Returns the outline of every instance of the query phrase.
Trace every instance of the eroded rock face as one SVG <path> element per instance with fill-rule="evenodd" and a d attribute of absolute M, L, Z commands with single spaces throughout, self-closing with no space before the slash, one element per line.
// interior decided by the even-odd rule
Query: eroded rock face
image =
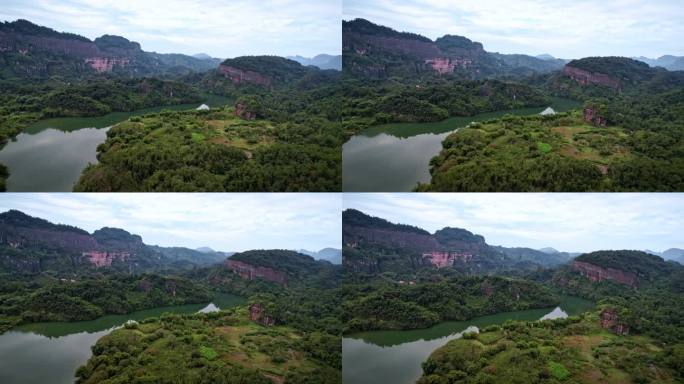
<path fill-rule="evenodd" d="M 602 73 L 595 73 L 587 71 L 567 65 L 563 68 L 563 73 L 578 83 L 584 86 L 591 84 L 599 85 L 611 88 L 617 91 L 622 91 L 622 86 L 619 80 Z"/>
<path fill-rule="evenodd" d="M 224 77 L 228 78 L 235 84 L 240 84 L 247 83 L 259 85 L 267 87 L 271 85 L 272 81 L 269 77 L 253 71 L 243 70 L 229 66 L 225 65 L 219 65 L 219 73 L 223 74 Z"/>
<path fill-rule="evenodd" d="M 621 335 L 625 335 L 629 334 L 629 325 L 624 322 L 620 320 L 619 316 L 616 310 L 608 308 L 603 310 L 600 315 L 600 323 L 603 328 L 608 329 L 617 334 Z"/>
<path fill-rule="evenodd" d="M 261 278 L 270 281 L 283 285 L 287 285 L 287 275 L 285 272 L 266 267 L 256 266 L 240 261 L 228 259 L 225 264 L 230 269 L 235 273 L 236 273 L 242 278 L 252 280 L 257 278 Z"/>
<path fill-rule="evenodd" d="M 422 254 L 423 258 L 427 260 L 431 264 L 439 268 L 453 266 L 454 262 L 468 263 L 472 260 L 473 255 L 469 253 L 458 252 L 438 251 L 432 251 L 432 252 Z"/>
<path fill-rule="evenodd" d="M 607 127 L 607 119 L 597 113 L 596 109 L 591 107 L 583 109 L 583 119 L 587 122 L 592 124 L 596 126 Z"/>
<path fill-rule="evenodd" d="M 124 67 L 128 65 L 130 61 L 128 58 L 120 58 L 98 57 L 85 58 L 86 65 L 87 64 L 96 71 L 101 73 L 104 72 L 111 72 L 115 66 L 119 66 Z"/>
<path fill-rule="evenodd" d="M 451 58 L 446 57 L 442 58 L 437 58 L 429 59 L 425 60 L 425 63 L 431 66 L 433 70 L 434 70 L 441 74 L 448 74 L 453 73 L 456 68 L 461 68 L 466 69 L 472 66 L 472 59 L 466 58 Z"/>
<path fill-rule="evenodd" d="M 590 263 L 579 261 L 573 261 L 573 269 L 579 272 L 583 276 L 594 282 L 609 280 L 632 287 L 637 287 L 637 279 L 635 274 L 617 269 L 611 268 L 604 268 Z"/>
<path fill-rule="evenodd" d="M 117 252 L 97 251 L 93 250 L 95 251 L 83 252 L 82 256 L 86 257 L 90 263 L 97 267 L 111 266 L 113 261 L 126 261 L 127 258 L 130 257 L 130 253 L 126 252 Z"/>
<path fill-rule="evenodd" d="M 260 303 L 256 303 L 249 306 L 250 315 L 250 319 L 262 325 L 267 326 L 271 326 L 275 324 L 275 318 L 266 313 L 264 307 Z"/>
<path fill-rule="evenodd" d="M 235 115 L 245 120 L 255 120 L 257 116 L 255 112 L 251 111 L 245 103 L 239 102 L 235 104 Z"/>

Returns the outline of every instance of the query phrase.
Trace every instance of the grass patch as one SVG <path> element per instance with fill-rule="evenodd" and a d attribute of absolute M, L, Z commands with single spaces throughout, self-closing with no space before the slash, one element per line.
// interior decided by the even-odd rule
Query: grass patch
<path fill-rule="evenodd" d="M 570 374 L 568 370 L 560 363 L 555 362 L 551 360 L 548 364 L 548 366 L 549 370 L 552 376 L 559 380 L 565 380 Z"/>
<path fill-rule="evenodd" d="M 200 352 L 204 358 L 211 361 L 212 360 L 216 359 L 218 356 L 217 352 L 212 348 L 210 347 L 205 346 L 201 346 L 200 348 Z"/>
<path fill-rule="evenodd" d="M 549 153 L 551 150 L 552 149 L 550 144 L 542 142 L 538 142 L 537 145 L 538 149 L 543 153 Z"/>
<path fill-rule="evenodd" d="M 196 132 L 192 132 L 191 135 L 192 140 L 195 142 L 200 142 L 205 140 L 205 135 L 201 133 Z"/>

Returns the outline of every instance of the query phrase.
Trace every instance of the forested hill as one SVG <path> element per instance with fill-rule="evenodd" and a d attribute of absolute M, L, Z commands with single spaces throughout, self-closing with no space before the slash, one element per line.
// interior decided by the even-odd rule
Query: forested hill
<path fill-rule="evenodd" d="M 468 273 L 480 273 L 516 269 L 524 270 L 558 265 L 569 261 L 569 255 L 560 253 L 552 255 L 527 248 L 512 248 L 491 246 L 487 244 L 484 237 L 461 228 L 445 227 L 432 234 L 420 228 L 403 224 L 395 224 L 383 219 L 370 216 L 357 210 L 349 209 L 343 212 L 343 263 L 349 272 L 362 276 L 391 272 L 410 275 L 424 268 L 451 268 Z"/>
<path fill-rule="evenodd" d="M 414 226 L 403 224 L 395 224 L 381 218 L 368 215 L 360 211 L 353 209 L 346 209 L 343 213 L 343 225 L 349 227 L 357 227 L 370 228 L 387 229 L 402 232 L 412 232 L 424 235 L 429 235 L 429 232 L 423 229 Z"/>
<path fill-rule="evenodd" d="M 183 248 L 148 247 L 141 237 L 130 233 L 122 229 L 105 227 L 95 231 L 91 234 L 79 228 L 62 224 L 54 224 L 39 218 L 32 217 L 16 210 L 11 210 L 0 214 L 0 271 L 12 274 L 37 274 L 49 271 L 60 273 L 90 273 L 96 271 L 117 271 L 138 273 L 142 272 L 192 268 L 193 266 L 210 264 L 215 261 L 212 255 Z"/>
<path fill-rule="evenodd" d="M 434 41 L 426 37 L 413 33 L 396 31 L 390 28 L 375 24 L 363 18 L 343 22 L 343 70 L 350 75 L 364 78 L 381 79 L 396 77 L 409 79 L 437 75 L 451 75 L 468 78 L 482 78 L 506 75 L 518 75 L 540 73 L 545 73 L 562 68 L 564 60 L 545 60 L 525 55 L 506 55 L 486 52 L 482 44 L 461 36 L 446 35 Z"/>
<path fill-rule="evenodd" d="M 313 257 L 289 250 L 279 250 L 251 250 L 234 254 L 227 259 L 229 260 L 240 261 L 255 266 L 271 268 L 287 272 L 289 275 L 298 276 L 304 276 L 317 273 L 322 268 L 329 267 L 333 264 L 327 261 L 315 260 Z"/>
<path fill-rule="evenodd" d="M 661 257 L 640 251 L 628 250 L 606 250 L 588 253 L 578 256 L 574 261 L 588 263 L 604 268 L 611 268 L 635 274 L 640 281 L 651 281 L 667 277 L 677 270 L 683 270 L 681 266 L 671 262 L 667 262 Z"/>
<path fill-rule="evenodd" d="M 34 24 L 27 20 L 0 23 L 0 79 L 21 78 L 48 78 L 55 75 L 65 78 L 73 78 L 100 73 L 113 73 L 131 76 L 140 76 L 166 74 L 183 74 L 206 71 L 216 67 L 216 63 L 211 60 L 203 60 L 190 56 L 178 54 L 162 54 L 143 51 L 139 43 L 130 41 L 120 36 L 104 35 L 92 41 L 85 37 L 70 33 L 58 32 L 49 28 Z"/>

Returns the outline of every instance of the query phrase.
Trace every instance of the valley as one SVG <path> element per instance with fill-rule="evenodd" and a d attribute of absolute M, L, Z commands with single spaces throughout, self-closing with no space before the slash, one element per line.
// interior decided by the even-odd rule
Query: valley
<path fill-rule="evenodd" d="M 344 310 L 341 315 L 345 325 L 343 341 L 343 381 L 348 382 L 448 383 L 453 382 L 561 382 L 568 379 L 581 383 L 616 382 L 680 382 L 684 373 L 677 361 L 681 358 L 682 330 L 679 319 L 684 310 L 681 285 L 684 269 L 682 265 L 642 251 L 610 250 L 581 253 L 559 252 L 553 249 L 536 250 L 531 248 L 492 246 L 482 237 L 461 228 L 446 227 L 432 233 L 409 224 L 398 224 L 351 209 L 343 211 Z"/>
<path fill-rule="evenodd" d="M 245 300 L 237 296 L 223 294 L 216 298 L 209 304 L 192 304 L 161 307 L 134 312 L 124 315 L 108 315 L 88 321 L 35 323 L 27 324 L 14 328 L 0 336 L 0 354 L 3 358 L 0 367 L 0 378 L 5 383 L 43 382 L 48 381 L 56 383 L 73 383 L 76 369 L 87 362 L 91 355 L 91 347 L 101 338 L 130 321 L 140 321 L 161 316 L 161 314 L 207 312 L 229 309 L 233 306 L 242 304 Z"/>
<path fill-rule="evenodd" d="M 683 72 L 656 67 L 625 57 L 590 57 L 574 60 L 549 59 L 523 55 L 506 55 L 485 51 L 482 44 L 462 36 L 446 35 L 433 40 L 414 33 L 397 31 L 364 19 L 343 21 L 344 96 L 343 127 L 348 141 L 343 145 L 344 191 L 438 191 L 442 192 L 535 191 L 682 191 L 681 120 Z M 552 100 L 563 100 L 563 107 L 557 108 Z M 514 115 L 531 115 L 523 119 Z"/>
<path fill-rule="evenodd" d="M 451 341 L 461 338 L 463 334 L 494 325 L 500 325 L 510 320 L 521 321 L 534 321 L 542 319 L 564 318 L 577 315 L 594 307 L 590 301 L 571 297 L 564 297 L 556 308 L 534 309 L 511 312 L 505 312 L 459 321 L 448 321 L 439 323 L 429 328 L 414 330 L 388 331 L 374 331 L 353 333 L 343 337 L 343 382 L 374 383 L 415 383 L 420 377 L 422 373 L 421 363 L 427 359 L 431 353 Z"/>
<path fill-rule="evenodd" d="M 302 65 L 295 61 L 275 56 L 243 56 L 224 60 L 144 51 L 139 44 L 120 36 L 106 35 L 92 40 L 70 33 L 57 31 L 22 20 L 0 23 L 0 133 L 3 189 L 29 191 L 144 191 L 335 191 L 341 190 L 340 119 L 336 106 L 339 71 Z M 151 137 L 130 137 L 122 143 L 113 135 L 112 126 L 137 122 L 138 114 L 164 120 L 172 125 Z M 114 142 L 125 152 L 159 149 L 149 157 L 156 159 L 174 158 L 152 163 L 160 166 L 144 170 L 143 158 L 125 166 L 103 163 L 116 156 L 103 151 Z M 74 125 L 83 128 L 68 135 L 52 130 L 34 138 L 28 137 L 39 127 L 51 128 L 52 118 L 100 117 L 102 121 L 73 121 Z M 221 164 L 209 165 L 197 161 L 196 150 L 231 154 Z M 167 152 L 168 142 L 155 142 L 159 139 L 175 142 L 187 135 L 193 150 Z M 160 111 L 198 109 L 213 111 L 211 122 L 195 118 L 197 112 L 179 112 L 160 116 Z M 218 130 L 229 137 L 212 141 L 197 140 L 205 135 L 207 129 Z M 269 127 L 268 132 L 250 128 L 255 125 Z M 84 182 L 77 182 L 87 165 L 93 165 L 83 175 Z M 80 147 L 74 151 L 66 150 L 70 145 Z M 224 183 L 225 178 L 235 179 L 234 183 Z M 163 120 L 150 125 L 160 128 Z M 254 154 L 255 144 L 262 144 Z"/>
<path fill-rule="evenodd" d="M 9 175 L 6 181 L 6 191 L 54 191 L 65 192 L 72 191 L 82 172 L 88 165 L 98 163 L 97 147 L 106 141 L 108 131 L 113 125 L 133 117 L 168 110 L 189 110 L 198 108 L 196 104 L 180 104 L 177 105 L 143 109 L 130 112 L 113 112 L 106 115 L 94 117 L 74 117 L 52 118 L 35 122 L 26 128 L 0 150 L 0 163 L 7 167 Z M 229 99 L 214 96 L 205 101 L 206 105 L 216 108 L 228 103 Z"/>
<path fill-rule="evenodd" d="M 321 383 L 341 382 L 340 322 L 337 315 L 340 266 L 289 250 L 257 250 L 238 252 L 219 252 L 208 249 L 194 250 L 189 248 L 152 246 L 144 243 L 141 237 L 117 228 L 105 227 L 90 233 L 82 229 L 29 216 L 17 210 L 0 213 L 0 314 L 0 380 L 10 383 L 36 382 L 47 379 L 58 383 L 131 381 L 140 368 L 147 372 L 145 380 L 169 380 L 180 377 L 192 382 L 222 377 L 268 383 L 298 382 L 313 375 Z M 330 247 L 323 255 L 336 251 Z"/>

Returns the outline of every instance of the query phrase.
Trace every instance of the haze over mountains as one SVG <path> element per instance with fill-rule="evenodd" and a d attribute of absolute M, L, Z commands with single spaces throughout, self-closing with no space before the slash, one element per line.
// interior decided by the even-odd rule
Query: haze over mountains
<path fill-rule="evenodd" d="M 308 58 L 297 55 L 298 56 L 288 56 L 287 58 L 298 62 L 303 65 L 308 66 L 310 65 L 315 66 L 321 69 L 333 69 L 338 71 L 342 70 L 342 55 L 337 55 L 319 54 L 312 58 Z"/>

